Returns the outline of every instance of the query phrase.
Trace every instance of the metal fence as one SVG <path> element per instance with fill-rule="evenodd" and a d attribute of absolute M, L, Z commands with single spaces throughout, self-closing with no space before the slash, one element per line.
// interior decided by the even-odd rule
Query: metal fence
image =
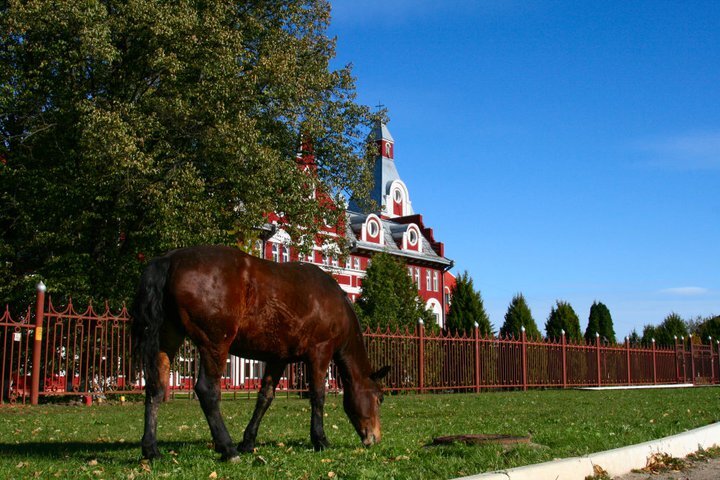
<path fill-rule="evenodd" d="M 678 339 L 673 347 L 640 348 L 627 342 L 623 345 L 602 345 L 598 337 L 593 344 L 567 342 L 564 336 L 556 341 L 527 339 L 523 331 L 520 338 L 502 338 L 480 335 L 477 328 L 470 334 L 428 333 L 421 323 L 414 328 L 395 331 L 367 330 L 363 336 L 372 366 L 378 368 L 386 364 L 392 367 L 385 384 L 388 390 L 422 392 L 445 391 L 480 391 L 485 389 L 563 388 L 585 386 L 643 385 L 683 383 L 705 384 L 720 383 L 720 360 L 717 339 L 704 344 L 696 338 Z M 71 303 L 57 308 L 50 300 L 46 301 L 44 288 L 39 288 L 35 308 L 29 307 L 14 319 L 7 307 L 0 318 L 0 403 L 37 403 L 40 397 L 79 395 L 87 399 L 112 393 L 123 394 L 142 392 L 143 380 L 132 360 L 128 311 L 124 308 L 113 314 L 106 304 L 99 311 L 92 304 L 80 311 Z M 263 367 L 262 362 L 230 356 L 221 383 L 224 392 L 255 392 L 259 387 Z M 187 341 L 175 357 L 171 373 L 169 395 L 192 393 L 199 366 L 197 350 Z M 287 366 L 278 388 L 287 392 L 301 392 L 307 389 L 305 367 L 301 362 Z M 327 391 L 338 392 L 342 388 L 335 366 L 331 364 L 326 380 Z"/>

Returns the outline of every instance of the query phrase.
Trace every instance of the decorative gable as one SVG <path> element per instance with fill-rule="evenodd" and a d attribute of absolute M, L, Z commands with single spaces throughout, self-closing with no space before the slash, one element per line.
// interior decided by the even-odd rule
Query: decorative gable
<path fill-rule="evenodd" d="M 417 225 L 411 224 L 407 226 L 407 228 L 403 235 L 402 242 L 402 249 L 417 252 L 422 254 L 422 244 L 420 231 Z"/>
<path fill-rule="evenodd" d="M 381 219 L 376 214 L 369 214 L 362 226 L 361 235 L 362 241 L 383 245 L 384 243 L 383 227 Z"/>

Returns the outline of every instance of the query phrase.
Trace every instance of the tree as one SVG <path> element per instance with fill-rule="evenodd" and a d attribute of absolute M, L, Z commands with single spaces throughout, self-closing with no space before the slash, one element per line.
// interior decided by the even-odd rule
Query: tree
<path fill-rule="evenodd" d="M 579 319 L 577 315 L 570 304 L 566 302 L 558 300 L 556 306 L 552 307 L 551 312 L 545 325 L 546 335 L 548 339 L 560 338 L 562 334 L 563 329 L 570 340 L 575 341 L 581 341 L 583 337 L 580 328 Z"/>
<path fill-rule="evenodd" d="M 527 338 L 540 339 L 541 335 L 535 321 L 532 316 L 531 312 L 522 293 L 518 293 L 513 298 L 508 308 L 504 318 L 504 322 L 500 330 L 500 334 L 507 337 L 512 335 L 516 338 L 520 338 L 521 332 L 521 327 L 525 327 Z"/>
<path fill-rule="evenodd" d="M 675 337 L 679 338 L 683 337 L 687 338 L 689 333 L 686 322 L 676 313 L 674 312 L 669 314 L 658 327 L 656 333 L 656 343 L 660 345 L 671 346 L 675 344 Z"/>
<path fill-rule="evenodd" d="M 452 301 L 447 318 L 446 327 L 449 331 L 469 333 L 473 331 L 475 322 L 477 322 L 480 335 L 493 335 L 491 323 L 484 307 L 484 304 L 480 292 L 475 290 L 473 281 L 466 270 L 457 277 L 456 283 L 452 289 L 451 294 Z"/>
<path fill-rule="evenodd" d="M 720 314 L 719 316 L 697 317 L 697 319 L 692 322 L 693 325 L 689 327 L 690 332 L 702 339 L 703 342 L 707 342 L 709 336 L 715 343 L 720 337 Z"/>
<path fill-rule="evenodd" d="M 648 324 L 643 327 L 642 337 L 641 338 L 641 343 L 646 346 L 651 344 L 653 340 L 658 337 L 658 327 Z"/>
<path fill-rule="evenodd" d="M 326 35 L 331 9 L 325 0 L 167 2 L 110 0 L 102 2 L 1 2 L 0 7 L 0 227 L 0 301 L 22 297 L 41 277 L 51 288 L 80 297 L 93 296 L 123 300 L 132 295 L 143 261 L 169 249 L 192 244 L 253 242 L 267 212 L 283 212 L 283 227 L 306 250 L 326 225 L 341 225 L 342 209 L 335 208 L 344 192 L 366 197 L 372 177 L 372 151 L 365 140 L 375 118 L 367 107 L 356 104 L 354 80 L 348 67 L 333 71 L 329 66 L 336 42 Z M 297 167 L 295 159 L 301 145 L 311 145 L 318 169 L 313 176 Z M 326 195 L 311 195 L 320 188 Z"/>
<path fill-rule="evenodd" d="M 678 314 L 673 312 L 666 317 L 659 326 L 646 325 L 643 330 L 642 342 L 646 345 L 650 345 L 654 337 L 656 345 L 665 346 L 674 346 L 676 339 L 683 337 L 687 338 L 689 333 L 687 324 Z"/>
<path fill-rule="evenodd" d="M 594 342 L 595 340 L 596 333 L 599 333 L 601 340 L 615 345 L 616 341 L 612 318 L 608 308 L 602 302 L 593 302 L 591 307 L 587 326 L 584 337 L 586 342 Z"/>
<path fill-rule="evenodd" d="M 633 329 L 628 336 L 628 340 L 630 344 L 631 345 L 636 346 L 640 344 L 641 342 L 641 338 L 636 329 Z"/>
<path fill-rule="evenodd" d="M 413 328 L 421 318 L 427 329 L 437 328 L 434 315 L 426 309 L 424 304 L 418 295 L 417 287 L 408 273 L 405 264 L 399 259 L 387 253 L 383 252 L 374 255 L 363 280 L 361 294 L 354 306 L 363 326 L 395 329 L 404 326 Z"/>

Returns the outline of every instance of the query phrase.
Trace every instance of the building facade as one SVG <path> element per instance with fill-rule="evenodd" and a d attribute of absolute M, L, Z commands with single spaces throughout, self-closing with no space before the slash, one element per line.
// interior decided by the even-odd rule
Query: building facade
<path fill-rule="evenodd" d="M 426 226 L 421 214 L 414 213 L 408 188 L 399 176 L 394 157 L 394 141 L 385 124 L 378 124 L 372 133 L 372 138 L 378 146 L 378 154 L 374 168 L 374 185 L 370 196 L 378 207 L 377 211 L 365 213 L 354 199 L 350 199 L 346 213 L 346 229 L 335 234 L 344 235 L 350 247 L 350 253 L 344 261 L 329 251 L 318 246 L 309 255 L 300 257 L 290 245 L 290 238 L 278 225 L 276 216 L 270 215 L 268 219 L 273 234 L 261 247 L 261 257 L 279 262 L 300 261 L 317 264 L 332 275 L 353 302 L 360 296 L 364 276 L 373 255 L 379 252 L 386 252 L 403 260 L 418 289 L 419 295 L 433 313 L 438 324 L 443 328 L 451 300 L 450 294 L 456 278 L 448 271 L 453 265 L 453 261 L 445 257 L 443 243 L 436 240 L 432 229 Z M 313 163 L 312 156 L 299 159 L 304 168 Z"/>

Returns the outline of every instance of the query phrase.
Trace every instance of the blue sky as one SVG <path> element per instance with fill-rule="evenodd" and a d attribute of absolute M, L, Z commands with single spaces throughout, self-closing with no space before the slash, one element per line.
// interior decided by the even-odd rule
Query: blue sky
<path fill-rule="evenodd" d="M 611 309 L 618 338 L 649 323 L 658 324 L 673 310 L 685 318 L 720 313 L 720 1 L 511 1 L 334 0 L 330 33 L 338 39 L 336 66 L 352 63 L 360 103 L 388 107 L 398 170 L 409 189 L 413 207 L 446 245 L 446 255 L 456 261 L 455 272 L 468 270 L 481 293 L 494 326 L 498 328 L 513 294 L 522 291 L 541 330 L 556 299 L 569 301 L 579 315 L 584 332 L 591 302 L 600 300 Z"/>

